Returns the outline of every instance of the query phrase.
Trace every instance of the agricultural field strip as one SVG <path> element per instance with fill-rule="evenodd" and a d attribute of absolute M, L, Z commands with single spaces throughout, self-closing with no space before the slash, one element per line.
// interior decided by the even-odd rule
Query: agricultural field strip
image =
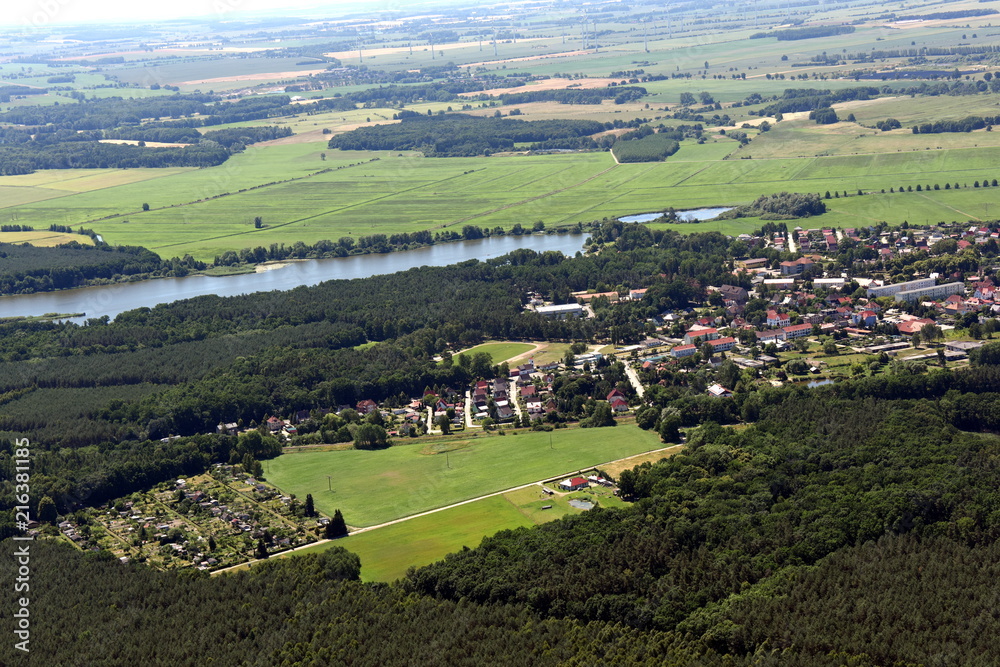
<path fill-rule="evenodd" d="M 327 170 L 321 170 L 316 172 L 274 183 L 251 186 L 254 190 L 262 190 L 266 188 L 280 186 L 293 182 L 311 178 L 327 172 Z M 178 208 L 200 204 L 207 200 L 202 199 L 176 204 L 150 208 L 149 211 L 158 211 Z M 216 200 L 235 195 L 246 194 L 245 192 L 227 192 L 212 196 L 210 199 Z M 84 222 L 91 223 L 106 219 L 106 217 Z M 217 237 L 211 237 L 204 240 L 210 240 L 214 238 L 223 238 L 230 235 L 224 235 Z M 271 228 L 281 226 L 292 223 L 282 223 L 282 225 L 275 225 Z M 170 245 L 154 246 L 152 247 L 169 247 L 175 243 Z M 368 164 L 367 162 L 353 166 L 364 166 Z M 111 216 L 113 217 L 122 217 L 122 215 Z"/>
<path fill-rule="evenodd" d="M 371 199 L 342 206 L 290 221 L 270 225 L 266 228 L 269 232 L 280 228 L 358 207 L 365 206 L 384 199 L 390 198 L 435 185 L 457 178 L 466 174 L 458 174 L 436 181 L 428 182 L 406 189 L 381 195 Z M 254 229 L 198 239 L 199 242 L 209 241 L 255 233 L 261 231 Z M 150 246 L 155 249 L 191 244 L 191 239 L 174 243 Z M 244 193 L 231 193 L 235 195 Z"/>
<path fill-rule="evenodd" d="M 430 515 L 450 509 L 534 486 L 541 486 L 548 480 L 578 473 L 579 469 L 559 474 L 549 475 L 543 479 L 498 491 L 468 499 L 444 506 L 406 516 L 376 525 L 351 530 L 350 535 L 355 535 L 375 530 L 421 517 Z M 660 452 L 676 449 L 677 445 L 673 445 L 622 458 L 586 467 L 587 469 L 599 468 L 624 461 L 639 456 L 647 456 Z M 319 541 L 280 553 L 286 554 L 303 549 L 315 547 L 335 540 L 319 540 Z M 254 560 L 245 563 L 218 570 L 212 573 L 213 576 L 232 570 L 243 568 L 258 561 Z"/>
<path fill-rule="evenodd" d="M 488 211 L 480 212 L 440 226 L 442 228 L 458 225 L 476 218 L 492 215 L 499 212 L 558 194 L 581 186 L 603 175 L 620 166 L 616 163 L 608 168 L 577 183 L 539 195 L 505 205 Z"/>
<path fill-rule="evenodd" d="M 972 215 L 965 212 L 959 209 L 941 202 L 937 202 L 927 197 L 927 196 L 921 192 L 920 197 L 954 211 L 971 219 L 978 219 L 977 216 Z"/>

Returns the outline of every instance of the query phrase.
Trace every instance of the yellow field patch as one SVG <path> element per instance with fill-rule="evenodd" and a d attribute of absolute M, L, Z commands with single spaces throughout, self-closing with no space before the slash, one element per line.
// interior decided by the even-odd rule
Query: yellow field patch
<path fill-rule="evenodd" d="M 28 243 L 33 246 L 44 247 L 53 247 L 74 241 L 86 245 L 93 245 L 94 241 L 88 236 L 77 234 L 43 231 L 34 231 L 30 232 L 0 232 L 0 243 Z"/>
<path fill-rule="evenodd" d="M 30 174 L 0 177 L 0 186 L 29 187 L 43 187 L 66 192 L 85 192 L 144 181 L 164 176 L 168 176 L 192 170 L 193 168 L 176 167 L 159 169 L 150 168 L 128 169 L 86 169 L 40 170 Z"/>

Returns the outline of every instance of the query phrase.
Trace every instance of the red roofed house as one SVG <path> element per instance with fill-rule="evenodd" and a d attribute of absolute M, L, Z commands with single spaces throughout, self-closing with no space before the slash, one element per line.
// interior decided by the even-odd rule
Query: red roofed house
<path fill-rule="evenodd" d="M 574 478 L 563 480 L 559 485 L 563 491 L 574 491 L 586 488 L 589 488 L 589 481 L 582 477 L 574 477 Z"/>
<path fill-rule="evenodd" d="M 863 311 L 852 313 L 851 318 L 853 323 L 859 325 L 868 327 L 873 326 L 877 323 L 877 316 L 875 312 L 871 310 L 861 310 Z"/>
<path fill-rule="evenodd" d="M 900 334 L 909 335 L 920 331 L 926 324 L 933 324 L 933 320 L 921 318 L 898 323 L 897 328 Z"/>
<path fill-rule="evenodd" d="M 973 284 L 974 293 L 973 296 L 977 298 L 988 300 L 994 300 L 995 287 L 991 280 L 985 280 L 987 281 L 978 282 Z"/>
<path fill-rule="evenodd" d="M 784 331 L 786 339 L 790 339 L 807 336 L 812 332 L 812 325 L 808 324 L 802 324 L 798 325 L 794 325 L 781 328 Z"/>
<path fill-rule="evenodd" d="M 378 408 L 376 402 L 370 399 L 365 399 L 358 402 L 356 406 L 356 411 L 361 415 L 366 415 L 372 412 Z"/>
<path fill-rule="evenodd" d="M 709 341 L 707 341 L 712 347 L 714 352 L 717 353 L 727 351 L 736 346 L 736 340 L 732 337 L 727 337 Z"/>
<path fill-rule="evenodd" d="M 684 336 L 683 340 L 687 344 L 693 343 L 696 338 L 700 338 L 704 342 L 719 338 L 718 329 L 706 327 L 699 325 L 694 325 Z"/>
<path fill-rule="evenodd" d="M 776 310 L 772 309 L 767 311 L 767 317 L 766 324 L 770 327 L 782 327 L 790 325 L 790 317 L 784 313 L 778 313 Z"/>
<path fill-rule="evenodd" d="M 676 346 L 670 350 L 670 356 L 674 358 L 680 358 L 694 355 L 697 351 L 697 347 L 692 344 L 686 345 Z"/>
<path fill-rule="evenodd" d="M 610 404 L 614 412 L 622 412 L 627 411 L 629 407 L 625 396 L 619 389 L 613 389 L 607 396 L 607 400 Z"/>

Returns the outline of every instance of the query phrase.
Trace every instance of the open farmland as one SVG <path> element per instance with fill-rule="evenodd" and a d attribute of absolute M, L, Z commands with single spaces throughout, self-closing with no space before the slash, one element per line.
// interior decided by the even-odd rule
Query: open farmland
<path fill-rule="evenodd" d="M 349 450 L 285 454 L 269 462 L 268 479 L 286 493 L 293 493 L 302 498 L 311 493 L 319 510 L 328 516 L 340 508 L 349 526 L 369 526 L 483 495 L 658 448 L 658 435 L 624 423 L 614 428 L 557 430 L 550 433 L 529 431 L 503 436 L 482 434 L 472 437 L 457 436 L 410 444 L 401 444 L 379 451 Z M 328 490 L 327 475 L 331 475 L 333 491 Z"/>
<path fill-rule="evenodd" d="M 76 242 L 85 245 L 93 245 L 94 241 L 89 236 L 67 233 L 44 231 L 32 231 L 30 232 L 0 232 L 0 243 L 27 243 L 34 246 L 45 247 L 50 247 L 72 242 Z"/>
<path fill-rule="evenodd" d="M 1000 163 L 1000 133 L 914 135 L 902 130 L 880 133 L 847 123 L 820 128 L 805 121 L 782 122 L 744 147 L 718 135 L 702 146 L 683 141 L 681 150 L 662 163 L 615 164 L 609 153 L 473 158 L 425 158 L 416 153 L 346 152 L 324 149 L 321 144 L 289 144 L 252 149 L 217 167 L 160 174 L 158 170 L 132 170 L 52 181 L 62 175 L 48 172 L 0 179 L 0 189 L 23 183 L 0 215 L 37 228 L 54 222 L 96 229 L 110 243 L 147 246 L 165 257 L 189 254 L 206 261 L 227 250 L 281 243 L 448 228 L 458 231 L 467 223 L 487 227 L 543 222 L 550 227 L 672 207 L 682 209 L 750 202 L 762 193 L 846 191 L 850 193 L 947 182 L 972 185 L 975 180 L 1000 177 L 993 165 Z M 921 193 L 930 220 L 968 219 L 985 215 L 992 190 L 976 194 L 983 204 L 952 211 L 951 194 L 941 190 Z M 868 196 L 844 208 L 836 205 L 823 219 L 823 225 L 856 225 L 860 210 L 876 204 Z M 868 209 L 867 218 L 896 224 L 919 217 L 897 206 Z M 260 215 L 265 228 L 255 229 L 251 221 Z M 720 223 L 704 223 L 703 228 L 723 230 Z M 734 229 L 746 230 L 746 221 L 739 221 Z M 150 203 L 151 211 L 141 212 L 141 204 Z"/>

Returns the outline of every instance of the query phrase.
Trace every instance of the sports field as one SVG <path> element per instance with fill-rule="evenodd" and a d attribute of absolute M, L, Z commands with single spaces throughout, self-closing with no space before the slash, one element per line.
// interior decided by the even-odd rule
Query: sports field
<path fill-rule="evenodd" d="M 655 449 L 660 446 L 657 435 L 624 423 L 610 428 L 557 430 L 550 433 L 529 431 L 503 436 L 482 433 L 469 437 L 453 437 L 396 446 L 380 451 L 350 450 L 285 454 L 269 462 L 268 479 L 283 491 L 304 499 L 309 492 L 313 495 L 317 509 L 328 516 L 340 509 L 349 525 L 358 527 L 377 524 L 453 503 Z"/>

